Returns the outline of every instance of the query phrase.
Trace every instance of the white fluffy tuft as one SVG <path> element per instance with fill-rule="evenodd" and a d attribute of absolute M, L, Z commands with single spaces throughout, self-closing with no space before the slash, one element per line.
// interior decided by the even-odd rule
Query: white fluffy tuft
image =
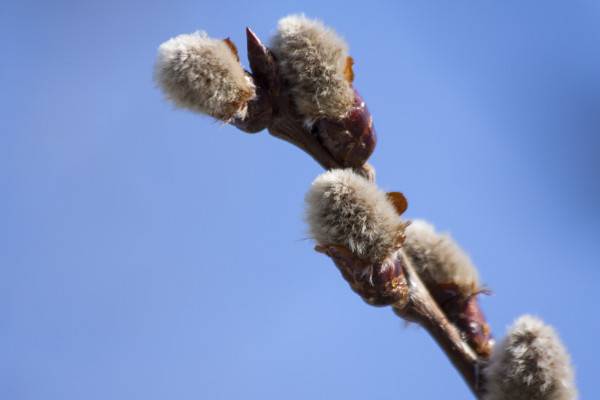
<path fill-rule="evenodd" d="M 553 328 L 545 324 L 540 319 L 526 315 L 519 318 L 509 330 L 506 338 L 496 346 L 488 366 L 484 371 L 486 378 L 486 391 L 485 400 L 572 400 L 577 398 L 577 392 L 574 383 L 574 375 L 569 355 Z"/>
<path fill-rule="evenodd" d="M 350 83 L 345 80 L 344 73 L 348 55 L 348 48 L 346 43 L 331 29 L 327 27 L 320 21 L 307 18 L 303 15 L 291 15 L 280 20 L 278 26 L 278 31 L 272 39 L 270 47 L 277 58 L 281 75 L 290 86 L 290 90 L 299 112 L 310 119 L 326 116 L 336 118 L 344 116 L 352 108 L 354 100 L 354 93 Z"/>
<path fill-rule="evenodd" d="M 345 246 L 360 258 L 373 262 L 381 262 L 397 248 L 396 239 L 403 226 L 401 219 L 384 192 L 380 191 L 375 184 L 360 176 L 349 169 L 338 169 L 326 172 L 316 178 L 306 196 L 307 209 L 306 216 L 312 237 L 320 244 L 335 244 Z"/>
<path fill-rule="evenodd" d="M 209 115 L 215 118 L 227 121 L 234 117 L 245 117 L 247 103 L 255 94 L 255 88 L 251 80 L 245 73 L 236 56 L 223 40 L 209 38 L 205 32 L 196 32 L 191 34 L 183 34 L 166 41 L 159 47 L 157 61 L 155 67 L 155 80 L 170 100 L 180 107 Z"/>
<path fill-rule="evenodd" d="M 422 220 L 414 220 L 406 229 L 405 233 L 406 237 L 403 247 L 408 257 L 426 285 L 456 284 L 464 296 L 470 296 L 479 289 L 479 281 L 478 272 L 467 255 L 448 234 L 438 234 L 432 225 Z"/>

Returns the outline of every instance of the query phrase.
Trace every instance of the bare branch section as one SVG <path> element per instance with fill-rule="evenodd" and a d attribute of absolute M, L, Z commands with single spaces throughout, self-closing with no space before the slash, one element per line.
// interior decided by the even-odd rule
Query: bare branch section
<path fill-rule="evenodd" d="M 409 301 L 405 304 L 394 304 L 393 308 L 395 313 L 406 320 L 416 322 L 428 332 L 444 352 L 476 397 L 481 396 L 482 384 L 479 371 L 482 362 L 470 346 L 466 343 L 457 327 L 451 323 L 431 296 L 410 262 L 405 261 L 405 273 L 409 288 Z M 403 253 L 401 257 L 406 257 Z"/>
<path fill-rule="evenodd" d="M 552 328 L 531 317 L 520 318 L 500 345 L 494 346 L 489 328 L 476 297 L 485 290 L 480 286 L 478 272 L 464 251 L 447 235 L 438 234 L 432 226 L 423 221 L 405 222 L 400 217 L 407 207 L 406 198 L 399 192 L 384 193 L 375 184 L 375 171 L 367 162 L 376 145 L 376 136 L 372 118 L 364 101 L 353 86 L 353 60 L 343 39 L 319 21 L 294 14 L 282 19 L 268 48 L 250 29 L 246 30 L 250 72 L 241 66 L 236 47 L 230 39 L 211 39 L 203 32 L 177 36 L 161 45 L 155 69 L 155 79 L 168 98 L 177 106 L 212 117 L 235 126 L 244 132 L 255 133 L 263 130 L 302 149 L 328 171 L 315 179 L 307 195 L 307 220 L 318 251 L 330 257 L 352 289 L 371 306 L 390 306 L 399 317 L 420 325 L 432 336 L 477 398 L 485 400 L 572 400 L 576 398 L 574 378 L 568 355 Z"/>

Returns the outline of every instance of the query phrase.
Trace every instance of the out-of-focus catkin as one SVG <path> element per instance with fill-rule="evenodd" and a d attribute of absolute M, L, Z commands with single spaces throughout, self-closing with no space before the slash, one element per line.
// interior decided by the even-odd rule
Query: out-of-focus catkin
<path fill-rule="evenodd" d="M 486 392 L 484 400 L 573 400 L 577 398 L 577 393 L 574 382 L 574 374 L 569 355 L 553 328 L 545 324 L 540 319 L 526 315 L 519 318 L 509 330 L 507 335 L 495 348 L 489 364 L 484 371 L 486 386 Z"/>
<path fill-rule="evenodd" d="M 447 318 L 457 327 L 467 342 L 479 356 L 485 359 L 489 357 L 494 343 L 489 326 L 480 307 L 477 296 L 482 290 L 480 286 L 478 272 L 468 256 L 455 242 L 448 234 L 440 234 L 436 232 L 433 226 L 423 220 L 414 220 L 407 228 L 405 233 L 406 237 L 403 248 L 411 263 L 427 287 L 432 296 L 445 313 Z"/>
<path fill-rule="evenodd" d="M 472 263 L 469 257 L 455 242 L 448 234 L 438 234 L 432 225 L 422 220 L 413 220 L 406 230 L 406 238 L 403 248 L 423 281 L 429 288 L 433 285 L 454 285 L 459 293 L 466 298 L 471 296 L 479 290 L 479 278 L 477 270 Z"/>

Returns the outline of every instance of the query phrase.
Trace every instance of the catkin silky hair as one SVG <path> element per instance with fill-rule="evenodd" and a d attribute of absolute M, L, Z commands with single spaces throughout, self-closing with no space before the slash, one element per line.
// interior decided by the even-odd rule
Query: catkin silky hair
<path fill-rule="evenodd" d="M 334 31 L 319 21 L 307 18 L 302 15 L 291 15 L 280 20 L 277 32 L 271 40 L 270 47 L 277 59 L 281 77 L 289 84 L 290 90 L 299 113 L 311 119 L 321 117 L 342 118 L 350 111 L 354 102 L 354 92 L 351 85 L 345 76 L 345 72 L 349 61 L 348 54 L 348 47 L 344 40 Z"/>
<path fill-rule="evenodd" d="M 328 171 L 316 178 L 306 196 L 307 209 L 306 217 L 312 237 L 320 244 L 336 244 L 345 246 L 359 257 L 372 262 L 380 262 L 397 249 L 398 235 L 402 233 L 404 226 L 394 206 L 388 199 L 385 193 L 379 190 L 376 185 L 349 169 Z"/>
<path fill-rule="evenodd" d="M 175 37 L 165 42 L 159 47 L 157 60 L 155 66 L 155 79 L 169 100 L 179 107 L 202 113 L 227 122 L 234 117 L 245 117 L 247 103 L 255 94 L 255 88 L 250 78 L 245 72 L 239 62 L 235 51 L 227 41 L 209 38 L 204 32 L 197 32 L 190 34 L 183 34 Z"/>

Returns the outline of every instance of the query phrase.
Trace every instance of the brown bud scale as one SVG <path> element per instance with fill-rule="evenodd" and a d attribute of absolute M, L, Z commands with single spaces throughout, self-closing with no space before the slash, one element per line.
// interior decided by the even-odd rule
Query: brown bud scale
<path fill-rule="evenodd" d="M 313 127 L 313 131 L 317 136 L 322 145 L 329 151 L 336 160 L 346 167 L 358 167 L 364 164 L 374 150 L 377 140 L 372 117 L 364 101 L 355 88 L 354 93 L 355 98 L 353 107 L 343 119 L 322 118 L 316 121 Z"/>
<path fill-rule="evenodd" d="M 404 274 L 404 261 L 402 257 L 396 257 L 397 252 L 391 257 L 380 263 L 373 264 L 357 258 L 352 252 L 343 246 L 335 245 L 319 245 L 314 249 L 325 254 L 331 258 L 353 290 L 367 303 L 374 306 L 385 306 L 393 304 L 404 304 L 408 299 L 408 286 Z"/>

